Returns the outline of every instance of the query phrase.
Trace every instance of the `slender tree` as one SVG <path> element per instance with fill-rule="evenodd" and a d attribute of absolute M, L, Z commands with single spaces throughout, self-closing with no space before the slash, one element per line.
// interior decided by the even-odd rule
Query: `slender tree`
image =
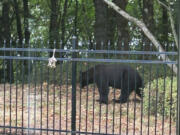
<path fill-rule="evenodd" d="M 24 17 L 24 35 L 25 43 L 22 44 L 22 47 L 26 48 L 30 48 L 31 47 L 30 44 L 30 36 L 29 23 L 29 19 L 30 15 L 29 10 L 29 1 L 27 0 L 23 0 L 23 7 L 24 11 L 23 9 L 24 13 L 23 11 Z M 24 66 L 24 74 L 29 76 L 33 69 L 32 61 L 25 60 L 24 62 L 23 60 Z M 31 52 L 26 52 L 23 54 L 27 57 L 29 57 L 30 53 Z M 28 78 L 29 79 L 28 77 L 27 79 L 25 75 L 25 77 L 29 82 Z"/>
<path fill-rule="evenodd" d="M 96 45 L 96 49 L 101 49 L 101 45 L 102 43 L 105 44 L 107 43 L 107 31 L 106 27 L 107 17 L 106 18 L 107 14 L 107 5 L 100 0 L 94 0 L 95 12 L 95 21 L 94 30 Z"/>
<path fill-rule="evenodd" d="M 60 39 L 59 34 L 59 23 L 58 19 L 59 9 L 59 3 L 58 1 L 60 0 L 51 0 L 50 8 L 51 12 L 50 19 L 49 34 L 50 48 L 58 48 L 56 49 L 60 48 L 59 43 L 59 37 Z M 50 55 L 52 56 L 52 52 Z M 55 42 L 56 44 L 53 43 Z"/>
<path fill-rule="evenodd" d="M 9 0 L 5 1 L 3 1 L 2 16 L 2 21 L 3 27 L 4 29 L 2 31 L 3 35 L 3 39 L 5 42 L 6 48 L 10 48 L 11 46 L 10 41 L 11 37 L 10 22 L 10 5 Z M 6 69 L 6 81 L 11 82 L 9 83 L 13 83 L 14 79 L 13 68 L 13 60 L 11 59 L 12 60 L 7 60 L 5 61 L 6 67 L 5 65 Z M 6 56 L 10 56 L 10 52 L 6 52 L 5 56 L 6 54 Z"/>
<path fill-rule="evenodd" d="M 124 18 L 121 16 L 119 16 L 116 12 L 116 18 L 118 19 L 116 19 L 118 35 L 118 49 L 121 50 L 123 49 L 122 47 L 124 46 L 124 50 L 129 50 L 129 43 L 130 37 L 129 32 L 128 21 Z M 121 9 L 125 10 L 128 3 L 128 0 L 114 0 L 114 3 L 120 7 L 121 7 Z"/>
<path fill-rule="evenodd" d="M 167 9 L 164 7 L 162 7 L 162 34 L 163 32 L 162 37 L 162 41 L 161 42 L 164 47 L 164 43 L 165 45 L 166 43 L 168 47 L 168 32 L 169 30 L 168 27 L 169 29 L 168 18 Z M 167 0 L 163 0 L 164 2 Z M 167 50 L 168 48 L 167 46 Z"/>
<path fill-rule="evenodd" d="M 16 25 L 18 36 L 19 42 L 19 46 L 17 47 L 22 47 L 23 37 L 22 27 L 20 15 L 19 8 L 17 0 L 14 0 L 14 8 L 16 16 Z"/>
<path fill-rule="evenodd" d="M 23 0 L 24 15 L 24 33 L 25 37 L 24 35 L 25 39 L 25 47 L 28 47 L 29 42 L 30 38 L 29 25 L 29 11 L 28 0 Z"/>
<path fill-rule="evenodd" d="M 142 11 L 143 21 L 146 25 L 148 29 L 152 32 L 154 31 L 154 17 L 153 19 L 154 15 L 154 13 L 153 6 L 154 8 L 153 1 L 154 0 L 143 0 L 143 9 Z M 143 37 L 143 41 L 145 45 L 145 50 L 148 51 L 150 50 L 150 45 L 151 41 L 144 35 Z M 148 59 L 148 57 L 145 58 Z"/>
<path fill-rule="evenodd" d="M 67 12 L 68 4 L 68 0 L 65 0 L 63 7 L 63 10 L 61 22 L 61 31 L 62 35 L 61 33 L 61 38 L 62 44 L 61 46 L 63 49 L 66 43 L 65 36 L 66 30 L 66 26 L 65 25 Z"/>

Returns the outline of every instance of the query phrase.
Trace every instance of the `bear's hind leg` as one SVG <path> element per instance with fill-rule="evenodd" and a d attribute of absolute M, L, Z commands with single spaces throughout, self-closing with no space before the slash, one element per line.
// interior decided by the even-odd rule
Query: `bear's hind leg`
<path fill-rule="evenodd" d="M 119 100 L 117 100 L 114 102 L 123 103 L 127 102 L 128 99 L 130 94 L 131 94 L 132 90 L 132 89 L 129 85 L 128 87 L 128 83 L 130 85 L 128 82 L 128 80 L 126 76 L 123 78 L 123 79 L 121 91 L 121 96 L 120 94 Z"/>
<path fill-rule="evenodd" d="M 128 71 L 125 70 L 122 75 L 121 78 L 122 78 L 121 83 L 121 94 L 118 101 L 115 101 L 121 103 L 126 103 L 128 99 L 131 92 L 130 84 L 129 75 Z"/>
<path fill-rule="evenodd" d="M 108 104 L 108 99 L 109 89 L 108 85 L 104 84 L 100 85 L 102 86 L 96 85 L 98 86 L 99 96 L 100 94 L 99 101 L 101 103 Z"/>
<path fill-rule="evenodd" d="M 119 100 L 115 101 L 121 103 L 126 103 L 128 99 L 131 92 L 129 89 L 129 91 L 126 89 L 122 89 L 121 92 L 121 96 L 120 94 Z"/>

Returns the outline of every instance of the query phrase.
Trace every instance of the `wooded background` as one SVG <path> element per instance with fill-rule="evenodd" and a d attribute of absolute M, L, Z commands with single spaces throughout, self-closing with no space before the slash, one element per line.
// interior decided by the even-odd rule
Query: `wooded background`
<path fill-rule="evenodd" d="M 65 49 L 72 48 L 71 39 L 74 34 L 77 38 L 79 49 L 102 49 L 131 50 L 158 51 L 156 47 L 149 47 L 153 44 L 134 23 L 130 22 L 119 14 L 102 0 L 45 0 L 2 0 L 0 3 L 0 47 L 4 47 L 8 48 L 12 47 L 25 48 L 29 47 L 34 48 L 48 48 Z M 112 0 L 115 4 L 132 16 L 145 23 L 146 26 L 156 39 L 157 39 L 164 50 L 169 51 L 176 51 L 177 47 L 172 30 L 176 30 L 177 25 L 176 22 L 176 0 Z M 3 72 L 3 63 L 7 74 L 7 80 L 11 81 L 8 77 L 10 73 L 10 68 L 14 69 L 12 60 L 4 62 L 1 59 L 0 64 L 0 71 Z M 10 56 L 10 52 L 5 52 L 7 53 L 0 52 L 1 55 Z M 40 45 L 40 41 L 44 41 Z M 23 55 L 17 53 L 16 55 Z M 171 19 L 174 19 L 173 23 Z"/>
<path fill-rule="evenodd" d="M 81 0 L 49 0 L 45 1 L 41 0 L 30 0 L 32 1 L 24 0 L 2 0 L 0 3 L 0 40 L 2 45 L 3 40 L 9 41 L 11 39 L 15 40 L 19 39 L 19 43 L 18 47 L 22 47 L 22 43 L 24 38 L 26 43 L 34 40 L 38 38 L 42 38 L 43 40 L 56 41 L 61 41 L 62 43 L 61 48 L 65 46 L 72 35 L 77 35 L 80 41 L 89 41 L 92 45 L 96 41 L 98 46 L 96 48 L 100 48 L 99 42 L 105 42 L 105 43 L 109 41 L 113 44 L 118 39 L 118 48 L 120 51 L 123 43 L 125 46 L 125 50 L 129 50 L 129 43 L 136 43 L 132 41 L 137 41 L 136 44 L 138 44 L 140 50 L 143 43 L 147 46 L 145 50 L 149 50 L 150 43 L 135 25 L 129 22 L 110 8 L 101 0 L 89 0 L 85 1 Z M 148 28 L 163 45 L 167 44 L 168 45 L 173 42 L 174 42 L 171 30 L 170 22 L 168 16 L 168 11 L 166 8 L 159 4 L 157 0 L 113 0 L 114 3 L 122 9 L 126 11 L 131 15 L 141 20 L 145 23 Z M 174 13 L 175 5 L 175 0 L 163 0 L 161 1 L 172 8 L 173 14 L 174 19 L 177 19 Z M 61 46 L 57 44 L 57 49 Z"/>

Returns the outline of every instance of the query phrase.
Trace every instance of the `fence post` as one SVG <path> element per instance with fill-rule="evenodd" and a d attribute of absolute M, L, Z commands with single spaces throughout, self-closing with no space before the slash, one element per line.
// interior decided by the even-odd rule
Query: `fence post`
<path fill-rule="evenodd" d="M 75 135 L 75 133 L 72 133 L 76 131 L 76 61 L 72 61 L 72 110 L 71 119 L 71 123 L 72 135 Z M 77 37 L 73 36 L 72 43 L 72 48 L 75 49 L 76 49 L 76 38 Z M 74 51 L 72 54 L 72 58 L 76 58 L 76 54 Z"/>

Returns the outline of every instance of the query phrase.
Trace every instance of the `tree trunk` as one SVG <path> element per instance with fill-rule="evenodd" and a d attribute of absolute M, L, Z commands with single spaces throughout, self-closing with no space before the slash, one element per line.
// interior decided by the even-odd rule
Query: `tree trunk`
<path fill-rule="evenodd" d="M 173 17 L 173 12 L 172 14 L 173 10 L 171 9 L 171 5 L 169 0 L 167 1 L 168 3 L 168 5 L 165 4 L 159 0 L 157 0 L 160 5 L 162 5 L 166 10 L 167 8 L 168 14 L 168 16 L 169 18 L 172 31 L 172 35 L 173 34 L 176 47 L 178 50 L 179 45 L 178 44 L 178 38 L 177 33 L 175 27 L 175 23 Z"/>
<path fill-rule="evenodd" d="M 124 18 L 121 16 L 120 17 L 117 13 L 116 17 L 117 16 L 116 18 L 117 22 L 118 38 L 118 49 L 121 50 L 129 50 L 129 43 L 130 39 L 128 27 L 128 21 Z M 126 0 L 114 0 L 114 3 L 120 7 L 121 7 L 121 9 L 125 10 L 128 3 L 128 1 Z"/>
<path fill-rule="evenodd" d="M 24 16 L 24 30 L 25 44 L 23 42 L 22 47 L 25 48 L 29 48 L 31 47 L 29 43 L 30 39 L 29 24 L 29 11 L 28 0 L 23 0 Z M 23 61 L 24 65 L 24 74 L 29 76 L 26 78 L 29 82 L 28 78 L 29 79 L 30 79 L 29 74 L 30 76 L 33 67 L 32 65 L 32 61 L 30 60 L 25 60 Z M 25 56 L 26 57 L 30 57 L 30 52 L 26 52 L 22 54 Z"/>
<path fill-rule="evenodd" d="M 169 47 L 168 42 L 168 33 L 169 29 L 168 31 L 169 26 L 167 25 L 169 25 L 168 22 L 168 18 L 167 9 L 164 7 L 163 6 L 162 13 L 162 38 L 161 43 L 165 49 L 165 44 L 167 44 L 167 49 L 166 47 L 167 50 L 165 51 L 168 51 L 168 45 Z"/>
<path fill-rule="evenodd" d="M 65 38 L 66 27 L 65 24 L 66 20 L 67 8 L 68 4 L 68 0 L 65 0 L 64 4 L 62 17 L 61 22 L 61 32 L 62 30 L 61 39 L 62 43 L 61 48 L 65 48 L 64 47 L 66 43 Z M 62 56 L 61 55 L 61 57 L 62 57 Z"/>
<path fill-rule="evenodd" d="M 108 7 L 107 17 L 106 15 L 107 19 L 107 25 L 106 23 L 107 32 L 107 39 L 108 45 L 110 42 L 110 48 L 109 49 L 115 49 L 114 43 L 115 39 L 115 35 L 116 25 L 117 24 L 116 19 L 116 13 L 113 9 L 109 8 Z M 105 49 L 108 49 L 107 46 L 107 44 Z"/>
<path fill-rule="evenodd" d="M 3 41 L 2 40 L 3 37 L 1 36 L 3 36 L 2 31 L 2 27 L 0 27 L 0 45 L 2 46 Z M 2 26 L 2 19 L 3 19 L 1 15 L 0 17 L 0 26 Z M 1 53 L 0 52 L 0 54 L 1 54 Z"/>
<path fill-rule="evenodd" d="M 59 43 L 59 37 L 60 39 L 59 34 L 59 25 L 58 18 L 59 4 L 58 0 L 51 0 L 51 9 L 50 22 L 49 35 L 50 43 L 49 41 L 50 45 L 50 48 L 54 49 L 53 48 L 59 49 L 60 48 Z M 52 54 L 52 52 L 50 55 L 51 58 Z M 55 43 L 57 44 L 54 44 Z"/>
<path fill-rule="evenodd" d="M 103 1 L 99 0 L 94 0 L 95 12 L 95 19 L 94 32 L 96 44 L 96 49 L 107 49 L 107 45 L 108 41 L 113 47 L 114 40 L 115 24 L 115 13 L 112 9 L 108 8 L 106 4 Z"/>
<path fill-rule="evenodd" d="M 2 17 L 2 23 L 4 28 L 2 32 L 3 32 L 3 37 L 5 38 L 3 38 L 6 42 L 6 48 L 10 48 L 11 47 L 10 42 L 11 35 L 10 28 L 10 19 L 9 15 L 10 9 L 10 5 L 9 1 L 5 1 L 3 2 Z M 11 58 L 10 60 L 6 60 L 5 63 L 7 66 L 6 70 L 5 68 L 6 74 L 6 81 L 10 83 L 13 83 L 14 79 L 13 68 L 13 61 Z M 10 52 L 6 52 L 5 56 L 6 54 L 6 56 L 10 56 Z M 6 67 L 5 65 L 4 67 Z"/>
<path fill-rule="evenodd" d="M 21 25 L 22 27 L 21 20 L 19 13 L 19 7 L 17 1 L 18 0 L 14 0 L 14 6 L 16 17 L 16 24 L 18 36 L 19 41 L 18 45 L 20 45 L 17 47 L 22 47 L 23 36 L 22 29 Z"/>
<path fill-rule="evenodd" d="M 143 14 L 143 20 L 148 29 L 152 32 L 154 31 L 154 21 L 153 16 L 154 18 L 153 4 L 153 0 L 143 0 L 143 8 L 142 12 L 143 10 L 142 16 Z M 145 45 L 145 51 L 150 51 L 150 44 L 151 42 L 144 34 L 143 38 L 143 42 Z M 147 59 L 148 59 L 148 57 L 144 58 Z"/>
<path fill-rule="evenodd" d="M 95 21 L 94 30 L 96 45 L 96 49 L 98 49 L 98 50 L 102 48 L 102 43 L 105 44 L 107 43 L 107 34 L 106 27 L 107 17 L 106 19 L 107 13 L 107 5 L 100 0 L 94 0 L 95 12 Z"/>
<path fill-rule="evenodd" d="M 25 40 L 25 47 L 30 47 L 28 46 L 29 44 L 30 37 L 29 26 L 29 13 L 28 0 L 23 0 L 24 14 L 24 26 Z"/>

